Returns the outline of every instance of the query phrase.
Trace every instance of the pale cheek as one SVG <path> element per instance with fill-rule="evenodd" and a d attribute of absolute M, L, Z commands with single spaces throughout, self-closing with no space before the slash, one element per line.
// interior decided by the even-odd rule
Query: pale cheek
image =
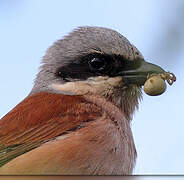
<path fill-rule="evenodd" d="M 73 95 L 82 95 L 86 94 L 90 92 L 90 86 L 86 84 L 85 85 L 78 82 L 67 82 L 69 83 L 61 84 L 52 84 L 51 88 L 60 93 L 64 93 L 65 95 L 65 93 Z"/>
<path fill-rule="evenodd" d="M 122 81 L 122 77 L 116 77 L 112 78 L 110 78 L 106 81 L 113 87 L 117 87 L 121 86 Z"/>
<path fill-rule="evenodd" d="M 99 77 L 95 78 L 92 78 L 88 80 L 84 81 L 70 82 L 68 82 L 64 84 L 53 84 L 52 83 L 51 88 L 60 93 L 67 93 L 73 95 L 81 95 L 92 94 L 101 95 L 103 96 L 105 94 L 113 94 L 114 92 L 113 93 L 114 88 L 119 87 L 122 85 L 122 78 L 120 77 L 109 78 L 105 77 Z"/>

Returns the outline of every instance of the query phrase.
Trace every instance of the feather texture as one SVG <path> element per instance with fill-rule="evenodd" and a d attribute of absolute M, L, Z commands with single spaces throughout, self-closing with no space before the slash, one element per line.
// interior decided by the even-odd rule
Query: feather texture
<path fill-rule="evenodd" d="M 0 174 L 99 174 L 103 175 L 108 174 L 129 174 L 132 172 L 136 156 L 136 153 L 129 123 L 124 116 L 116 106 L 102 98 L 95 96 L 73 96 L 41 92 L 27 97 L 4 117 L 0 120 L 0 164 L 3 165 L 0 169 Z"/>

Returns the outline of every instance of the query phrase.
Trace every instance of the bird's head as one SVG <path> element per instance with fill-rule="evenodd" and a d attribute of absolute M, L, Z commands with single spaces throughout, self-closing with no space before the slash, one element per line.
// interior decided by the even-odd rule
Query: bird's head
<path fill-rule="evenodd" d="M 47 50 L 46 54 L 43 58 L 42 64 L 31 93 L 48 92 L 72 95 L 97 95 L 105 98 L 113 103 L 123 111 L 126 117 L 130 120 L 134 111 L 138 106 L 138 101 L 141 96 L 141 86 L 145 83 L 148 73 L 161 73 L 164 71 L 160 67 L 145 61 L 141 53 L 123 36 L 114 30 L 98 27 L 81 27 L 76 29 L 63 39 L 57 41 Z"/>

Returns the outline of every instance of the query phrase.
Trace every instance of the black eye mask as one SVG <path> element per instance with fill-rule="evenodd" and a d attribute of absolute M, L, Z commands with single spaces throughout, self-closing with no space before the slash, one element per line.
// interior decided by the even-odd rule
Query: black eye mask
<path fill-rule="evenodd" d="M 142 60 L 137 60 L 133 61 L 127 60 L 122 57 L 113 55 L 112 56 L 108 55 L 95 54 L 91 54 L 80 58 L 74 62 L 71 63 L 64 66 L 60 67 L 56 73 L 56 76 L 62 78 L 62 80 L 68 81 L 73 80 L 85 80 L 89 78 L 89 77 L 102 76 L 108 76 L 112 77 L 117 76 L 119 72 L 123 70 L 127 71 L 128 70 L 137 68 L 141 63 Z"/>

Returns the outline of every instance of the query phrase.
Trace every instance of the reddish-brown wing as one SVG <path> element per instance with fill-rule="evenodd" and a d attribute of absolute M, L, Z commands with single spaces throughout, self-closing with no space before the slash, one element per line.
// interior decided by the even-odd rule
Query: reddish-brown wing
<path fill-rule="evenodd" d="M 0 166 L 6 163 L 12 159 L 30 150 L 39 146 L 43 143 L 63 134 L 67 133 L 69 131 L 73 131 L 84 126 L 85 122 L 92 121 L 103 114 L 101 108 L 95 105 L 88 102 L 81 96 L 75 96 L 61 95 L 49 93 L 38 93 L 27 97 L 11 111 L 0 120 Z"/>

